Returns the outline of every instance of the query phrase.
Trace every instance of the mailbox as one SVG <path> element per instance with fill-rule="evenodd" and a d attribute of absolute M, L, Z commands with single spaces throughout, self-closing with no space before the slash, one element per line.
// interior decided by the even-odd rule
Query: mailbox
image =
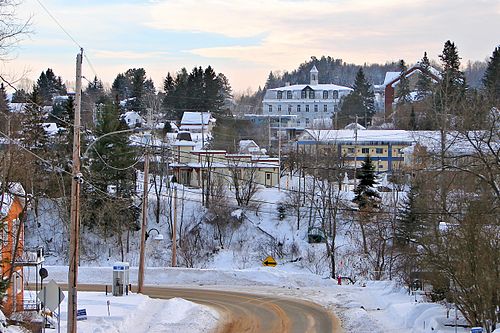
<path fill-rule="evenodd" d="M 127 292 L 128 294 L 129 276 L 129 262 L 115 262 L 113 266 L 113 277 L 112 292 L 113 296 L 123 296 Z"/>

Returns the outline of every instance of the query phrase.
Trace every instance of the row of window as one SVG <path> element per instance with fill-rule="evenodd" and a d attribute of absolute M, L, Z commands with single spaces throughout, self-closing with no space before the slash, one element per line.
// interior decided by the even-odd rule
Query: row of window
<path fill-rule="evenodd" d="M 387 152 L 387 149 L 379 148 L 375 148 L 375 153 L 378 154 L 382 154 Z M 364 154 L 369 154 L 370 152 L 370 148 L 361 148 L 361 153 Z M 355 152 L 355 148 L 348 148 L 347 152 L 350 154 L 354 154 Z M 402 149 L 394 149 L 394 153 L 403 154 Z"/>
<path fill-rule="evenodd" d="M 302 109 L 301 105 L 297 105 L 296 108 L 296 112 L 300 112 L 303 110 Z M 328 107 L 325 103 L 325 105 L 323 105 L 323 112 L 328 112 Z M 310 112 L 310 105 L 305 105 L 305 112 Z M 319 105 L 314 105 L 314 112 L 319 112 Z M 271 114 L 273 111 L 273 106 L 271 105 L 268 106 L 268 110 Z M 288 110 L 287 108 L 288 113 L 290 113 L 294 110 L 292 110 L 292 105 L 288 105 Z M 282 111 L 282 106 L 280 105 L 277 106 L 277 111 L 280 112 Z"/>
<path fill-rule="evenodd" d="M 305 98 L 314 99 L 316 98 L 316 92 L 312 90 L 302 90 L 301 93 L 301 99 L 307 99 Z M 331 94 L 331 99 L 338 99 L 339 97 L 339 93 L 336 89 L 330 93 L 329 91 L 323 91 L 323 99 L 328 99 Z M 292 99 L 293 97 L 292 91 L 287 91 L 286 94 L 286 99 Z M 283 91 L 277 91 L 277 99 L 283 99 Z"/>

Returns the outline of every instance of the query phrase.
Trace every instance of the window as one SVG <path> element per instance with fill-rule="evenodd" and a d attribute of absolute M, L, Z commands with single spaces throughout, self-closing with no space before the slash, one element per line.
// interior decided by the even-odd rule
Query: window
<path fill-rule="evenodd" d="M 281 105 L 278 105 L 278 112 L 281 112 Z"/>
<path fill-rule="evenodd" d="M 326 112 L 328 111 L 328 108 L 326 104 L 324 105 L 323 106 L 323 111 Z"/>
<path fill-rule="evenodd" d="M 297 105 L 297 112 L 301 112 L 301 105 Z"/>
<path fill-rule="evenodd" d="M 287 91 L 287 99 L 292 99 L 292 91 Z"/>
<path fill-rule="evenodd" d="M 315 81 L 316 81 L 316 77 L 315 74 L 312 74 L 312 80 Z"/>
<path fill-rule="evenodd" d="M 369 154 L 369 148 L 362 148 L 362 151 L 360 151 L 364 154 Z"/>
<path fill-rule="evenodd" d="M 290 114 L 292 110 L 292 105 L 288 105 L 288 113 Z"/>
<path fill-rule="evenodd" d="M 323 91 L 323 99 L 327 99 L 328 97 L 328 91 Z"/>
<path fill-rule="evenodd" d="M 379 164 L 378 167 L 380 169 L 384 168 L 385 167 L 381 164 Z"/>
<path fill-rule="evenodd" d="M 270 113 L 274 110 L 272 110 L 272 105 L 270 105 L 268 106 L 268 110 Z"/>
<path fill-rule="evenodd" d="M 314 112 L 318 112 L 318 105 L 314 105 Z"/>
<path fill-rule="evenodd" d="M 277 91 L 277 99 L 282 99 L 283 92 L 281 91 Z"/>
<path fill-rule="evenodd" d="M 306 124 L 307 126 L 310 122 L 310 119 L 308 118 L 306 118 Z"/>
<path fill-rule="evenodd" d="M 347 151 L 349 154 L 354 154 L 355 153 L 355 149 L 353 148 L 348 148 Z"/>
<path fill-rule="evenodd" d="M 301 99 L 305 99 L 306 97 L 306 93 L 308 93 L 304 90 L 302 91 L 301 92 Z"/>
<path fill-rule="evenodd" d="M 309 99 L 314 99 L 315 97 L 315 93 L 312 89 L 310 92 L 309 90 Z"/>
<path fill-rule="evenodd" d="M 339 94 L 337 90 L 334 90 L 332 94 L 332 99 L 337 99 L 339 98 Z"/>
<path fill-rule="evenodd" d="M 376 154 L 382 154 L 383 153 L 383 149 L 381 148 L 376 148 Z"/>
<path fill-rule="evenodd" d="M 306 105 L 305 107 L 305 111 L 307 112 L 311 111 L 309 109 L 309 105 Z"/>

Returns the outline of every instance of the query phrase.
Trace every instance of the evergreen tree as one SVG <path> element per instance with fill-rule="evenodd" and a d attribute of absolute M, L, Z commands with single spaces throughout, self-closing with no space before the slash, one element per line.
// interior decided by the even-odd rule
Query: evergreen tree
<path fill-rule="evenodd" d="M 44 73 L 43 71 L 37 81 L 37 86 L 43 105 L 52 105 L 52 97 L 59 95 L 66 95 L 67 93 L 66 86 L 62 82 L 61 76 L 57 77 L 52 70 L 53 69 L 48 68 Z"/>
<path fill-rule="evenodd" d="M 409 81 L 407 77 L 406 76 L 408 69 L 403 59 L 401 59 L 399 63 L 400 74 L 399 77 L 399 82 L 397 86 L 396 95 L 395 97 L 399 100 L 397 102 L 398 106 L 406 104 L 411 103 L 411 94 Z"/>
<path fill-rule="evenodd" d="M 357 115 L 361 123 L 366 127 L 371 123 L 371 119 L 375 112 L 374 101 L 374 94 L 371 89 L 371 85 L 367 82 L 362 68 L 359 67 L 353 87 L 353 91 L 343 100 L 339 115 L 341 119 L 348 119 L 347 123 L 353 121 L 353 117 Z"/>
<path fill-rule="evenodd" d="M 215 114 L 217 114 L 221 112 L 224 102 L 224 98 L 221 93 L 222 89 L 222 83 L 219 79 L 217 75 L 211 66 L 208 66 L 205 70 L 203 74 L 204 89 L 205 109 Z"/>
<path fill-rule="evenodd" d="M 466 89 L 466 84 L 464 75 L 460 70 L 460 58 L 455 44 L 448 40 L 444 45 L 443 53 L 439 57 L 442 63 L 441 80 L 437 86 L 435 102 L 435 110 L 438 115 L 452 115 L 456 113 L 458 109 L 458 105 L 464 100 Z"/>
<path fill-rule="evenodd" d="M 21 137 L 21 141 L 26 148 L 36 150 L 46 150 L 49 140 L 48 136 L 44 128 L 43 121 L 44 123 L 44 118 L 42 106 L 43 101 L 37 86 L 33 86 L 33 91 L 29 97 L 29 102 L 26 106 L 24 116 L 22 123 L 23 129 L 23 133 Z"/>
<path fill-rule="evenodd" d="M 18 89 L 13 93 L 11 102 L 14 103 L 26 103 L 28 100 L 28 93 L 23 89 Z"/>
<path fill-rule="evenodd" d="M 403 206 L 399 209 L 399 213 L 397 219 L 397 224 L 395 234 L 396 239 L 396 243 L 401 246 L 404 246 L 408 245 L 410 241 L 421 235 L 419 233 L 422 227 L 418 218 L 417 211 L 418 210 L 417 205 L 418 188 L 414 185 L 410 189 L 407 194 L 407 196 L 403 203 Z"/>
<path fill-rule="evenodd" d="M 497 108 L 500 101 L 500 46 L 497 46 L 493 52 L 493 53 L 489 60 L 488 65 L 483 78 L 483 83 L 486 91 L 489 97 L 497 104 Z"/>
<path fill-rule="evenodd" d="M 130 143 L 127 133 L 119 133 L 102 137 L 103 135 L 129 128 L 120 118 L 120 111 L 117 103 L 107 103 L 99 117 L 95 132 L 98 138 L 91 151 L 91 162 L 90 171 L 92 175 L 93 183 L 100 191 L 88 187 L 84 195 L 84 203 L 93 208 L 85 211 L 82 217 L 83 223 L 92 229 L 100 230 L 105 237 L 116 236 L 123 253 L 123 244 L 121 236 L 124 231 L 131 230 L 139 230 L 138 219 L 140 210 L 133 204 L 135 170 L 133 167 L 136 160 L 136 154 Z M 110 193 L 105 195 L 102 193 Z"/>
<path fill-rule="evenodd" d="M 353 202 L 357 203 L 360 209 L 363 209 L 369 207 L 377 207 L 378 203 L 380 199 L 380 195 L 374 187 L 376 185 L 375 168 L 369 156 L 368 155 L 358 171 L 356 177 L 359 181 L 354 191 L 355 195 Z"/>
<path fill-rule="evenodd" d="M 417 94 L 416 96 L 417 100 L 422 100 L 429 96 L 433 90 L 433 82 L 431 77 L 425 73 L 418 73 L 418 79 L 416 85 L 416 90 Z M 430 62 L 427 56 L 427 52 L 424 52 L 424 55 L 419 64 L 422 69 L 427 72 L 430 72 Z"/>
<path fill-rule="evenodd" d="M 130 97 L 131 91 L 130 83 L 126 76 L 122 73 L 119 73 L 113 82 L 112 87 L 112 92 L 113 98 L 117 99 L 120 101 L 124 100 Z"/>
<path fill-rule="evenodd" d="M 94 175 L 96 182 L 103 191 L 107 191 L 109 185 L 115 186 L 117 195 L 124 197 L 131 197 L 134 187 L 134 170 L 130 166 L 134 164 L 136 158 L 134 149 L 131 147 L 127 133 L 120 133 L 107 136 L 100 139 L 95 143 L 91 152 L 92 156 L 91 170 Z M 121 120 L 119 108 L 116 103 L 107 103 L 104 107 L 102 112 L 99 116 L 95 132 L 97 137 L 113 132 L 128 129 L 128 126 Z"/>
<path fill-rule="evenodd" d="M 3 83 L 1 83 L 0 86 L 0 129 L 3 133 L 7 133 L 10 131 L 7 127 L 8 122 L 7 119 L 10 119 L 10 110 L 6 92 Z"/>
<path fill-rule="evenodd" d="M 135 68 L 127 70 L 125 74 L 131 88 L 131 94 L 126 98 L 134 98 L 128 102 L 126 106 L 130 109 L 135 111 L 143 115 L 146 115 L 145 103 L 144 98 L 145 93 L 146 73 L 143 68 Z M 154 84 L 153 87 L 154 90 Z"/>

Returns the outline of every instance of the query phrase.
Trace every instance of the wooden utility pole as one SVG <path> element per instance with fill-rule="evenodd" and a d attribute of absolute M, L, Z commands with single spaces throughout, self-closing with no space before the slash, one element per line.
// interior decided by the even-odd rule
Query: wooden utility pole
<path fill-rule="evenodd" d="M 358 134 L 357 136 L 358 130 L 358 117 L 356 114 L 355 121 L 354 136 L 355 136 L 354 155 L 354 188 L 356 188 L 357 184 L 357 144 Z"/>
<path fill-rule="evenodd" d="M 142 215 L 141 233 L 140 246 L 140 253 L 138 275 L 138 288 L 137 292 L 142 294 L 144 285 L 145 257 L 145 251 L 146 233 L 148 225 L 147 221 L 148 213 L 148 205 L 149 183 L 149 166 L 150 162 L 149 153 L 149 146 L 151 143 L 152 138 L 151 133 L 145 133 L 143 136 L 143 140 L 145 145 L 143 183 Z M 152 126 L 152 111 L 151 108 L 148 112 L 148 121 L 147 119 L 148 126 Z"/>
<path fill-rule="evenodd" d="M 81 49 L 76 59 L 76 87 L 74 123 L 73 154 L 72 182 L 71 191 L 71 215 L 70 238 L 69 270 L 68 277 L 68 300 L 67 323 L 67 333 L 77 333 L 77 323 L 76 319 L 77 309 L 77 284 L 78 276 L 79 254 L 80 202 L 79 194 L 80 190 L 80 186 L 83 180 L 80 170 L 80 119 L 81 103 L 82 81 L 82 65 L 83 49 Z"/>
<path fill-rule="evenodd" d="M 176 262 L 177 256 L 176 258 L 177 242 L 176 244 L 177 238 L 177 186 L 178 185 L 174 184 L 174 194 L 173 192 L 174 198 L 174 211 L 172 233 L 172 255 L 171 264 L 172 268 L 177 266 Z"/>

